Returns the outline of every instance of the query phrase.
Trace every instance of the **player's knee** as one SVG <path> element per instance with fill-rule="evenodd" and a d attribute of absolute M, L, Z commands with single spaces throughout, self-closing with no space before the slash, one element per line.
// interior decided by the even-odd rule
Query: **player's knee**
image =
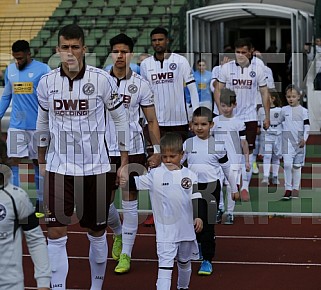
<path fill-rule="evenodd" d="M 181 262 L 182 261 L 177 261 L 177 265 L 179 269 L 180 268 L 182 270 L 190 270 L 191 268 L 191 261 Z"/>

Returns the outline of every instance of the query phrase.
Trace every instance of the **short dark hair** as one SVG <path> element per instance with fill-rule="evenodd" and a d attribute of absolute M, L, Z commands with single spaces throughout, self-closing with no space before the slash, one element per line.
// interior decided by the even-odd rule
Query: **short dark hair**
<path fill-rule="evenodd" d="M 193 118 L 196 117 L 207 117 L 208 121 L 211 122 L 213 121 L 213 117 L 214 117 L 213 113 L 209 108 L 202 106 L 198 107 L 198 108 L 194 110 L 193 114 Z"/>
<path fill-rule="evenodd" d="M 82 28 L 76 24 L 68 24 L 60 29 L 58 33 L 58 43 L 59 45 L 60 36 L 62 36 L 66 39 L 68 40 L 73 39 L 81 39 L 83 45 L 85 45 L 84 32 Z"/>
<path fill-rule="evenodd" d="M 254 48 L 253 47 L 253 46 L 252 42 L 250 38 L 240 38 L 235 41 L 234 46 L 236 48 L 244 47 L 245 46 L 249 48 L 250 49 Z"/>
<path fill-rule="evenodd" d="M 235 92 L 229 89 L 225 88 L 224 87 L 221 91 L 220 98 L 220 103 L 222 103 L 228 106 L 235 105 L 236 103 L 236 96 Z"/>
<path fill-rule="evenodd" d="M 177 133 L 173 132 L 167 132 L 160 140 L 160 148 L 162 153 L 165 150 L 169 150 L 180 153 L 183 151 L 183 140 L 181 135 Z"/>
<path fill-rule="evenodd" d="M 21 52 L 30 52 L 30 49 L 29 42 L 25 40 L 18 40 L 12 44 L 12 52 L 16 52 L 14 53 Z"/>
<path fill-rule="evenodd" d="M 151 31 L 150 36 L 151 37 L 155 34 L 164 34 L 166 37 L 167 39 L 168 35 L 168 31 L 163 27 L 157 27 Z"/>
<path fill-rule="evenodd" d="M 110 39 L 109 43 L 111 48 L 111 50 L 113 46 L 117 44 L 124 44 L 128 46 L 130 50 L 130 52 L 133 52 L 134 44 L 133 40 L 125 34 L 123 33 L 121 33 L 117 35 Z"/>

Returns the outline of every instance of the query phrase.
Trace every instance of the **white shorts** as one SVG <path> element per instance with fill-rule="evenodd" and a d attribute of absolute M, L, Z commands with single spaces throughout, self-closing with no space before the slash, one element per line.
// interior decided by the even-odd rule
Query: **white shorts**
<path fill-rule="evenodd" d="M 25 157 L 29 157 L 29 159 L 37 159 L 37 141 L 35 135 L 36 130 L 26 130 L 11 128 L 9 128 L 7 134 L 7 153 L 8 157 L 15 157 L 20 158 Z"/>
<path fill-rule="evenodd" d="M 305 145 L 303 148 L 296 148 L 296 149 L 288 147 L 288 151 L 285 155 L 283 152 L 283 158 L 284 164 L 292 164 L 297 166 L 298 167 L 303 167 L 305 163 L 306 147 Z"/>
<path fill-rule="evenodd" d="M 188 241 L 174 242 L 173 243 L 167 242 L 157 242 L 157 252 L 159 263 L 159 267 L 173 267 L 174 263 L 174 259 L 175 259 L 181 262 L 187 262 L 190 260 L 199 260 L 199 250 L 198 245 L 196 239 L 192 241 Z"/>

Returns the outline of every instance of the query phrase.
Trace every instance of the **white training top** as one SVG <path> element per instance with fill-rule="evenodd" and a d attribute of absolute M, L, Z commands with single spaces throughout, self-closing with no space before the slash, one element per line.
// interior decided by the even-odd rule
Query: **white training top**
<path fill-rule="evenodd" d="M 142 117 L 140 108 L 145 107 L 154 106 L 154 97 L 148 82 L 136 73 L 130 70 L 127 76 L 122 79 L 118 79 L 111 70 L 109 72 L 114 79 L 118 86 L 118 94 L 120 98 L 122 98 L 124 107 L 126 108 L 129 114 L 130 136 L 130 148 L 129 155 L 137 154 L 141 154 L 145 152 L 144 145 L 144 137 L 142 128 L 138 120 Z M 108 110 L 107 112 L 107 124 L 106 137 L 110 156 L 119 156 L 120 152 L 118 146 L 117 136 L 114 123 Z"/>
<path fill-rule="evenodd" d="M 267 85 L 268 89 L 275 89 L 275 85 L 273 75 L 272 69 L 265 65 L 264 66 L 264 67 L 267 79 Z M 257 96 L 257 104 L 262 104 L 262 99 L 261 94 L 259 89 L 258 87 Z"/>
<path fill-rule="evenodd" d="M 280 107 L 271 107 L 270 110 L 270 126 L 266 131 L 263 127 L 263 122 L 265 119 L 265 112 L 263 107 L 261 107 L 258 111 L 258 124 L 261 128 L 261 132 L 265 132 L 266 134 L 275 135 L 280 135 L 282 132 L 282 123 L 281 112 L 282 108 Z"/>
<path fill-rule="evenodd" d="M 252 62 L 246 67 L 243 68 L 239 65 L 234 60 L 222 65 L 218 79 L 218 81 L 225 84 L 229 84 L 228 88 L 234 91 L 236 95 L 236 99 L 237 105 L 234 111 L 234 115 L 245 122 L 250 121 L 257 121 L 257 113 L 256 109 L 257 103 L 256 98 L 257 92 L 259 87 L 263 87 L 267 85 L 265 69 L 261 62 L 256 61 Z"/>
<path fill-rule="evenodd" d="M 213 119 L 214 125 L 211 131 L 212 131 L 215 140 L 222 143 L 226 149 L 231 166 L 232 170 L 237 170 L 241 168 L 243 157 L 243 151 L 241 145 L 241 140 L 246 140 L 245 129 L 245 125 L 243 121 L 234 116 L 230 118 L 227 118 L 222 115 L 219 115 Z"/>
<path fill-rule="evenodd" d="M 224 146 L 221 142 L 216 142 L 212 135 L 208 139 L 204 140 L 196 136 L 195 136 L 186 140 L 183 145 L 184 155 L 182 161 L 183 163 L 186 159 L 188 164 L 188 168 L 190 169 L 197 175 L 199 183 L 207 183 L 217 181 L 220 177 L 220 171 L 221 166 L 219 160 L 228 154 Z"/>
<path fill-rule="evenodd" d="M 140 67 L 140 73 L 150 84 L 154 93 L 156 113 L 159 125 L 162 126 L 175 126 L 188 124 L 188 118 L 184 90 L 184 81 L 188 89 L 190 84 L 195 86 L 195 90 L 191 91 L 191 96 L 193 108 L 194 110 L 198 105 L 194 108 L 193 99 L 198 99 L 197 89 L 191 68 L 186 58 L 176 53 L 170 53 L 166 59 L 162 62 L 156 59 L 154 56 L 144 59 Z"/>
<path fill-rule="evenodd" d="M 282 143 L 285 147 L 287 143 L 289 147 L 290 143 L 292 147 L 296 148 L 297 145 L 303 138 L 306 142 L 309 128 L 309 121 L 308 110 L 300 105 L 295 107 L 288 106 L 282 107 L 281 113 L 281 120 L 283 121 L 282 126 Z"/>
<path fill-rule="evenodd" d="M 38 287 L 50 287 L 51 272 L 48 255 L 46 241 L 41 229 L 36 218 L 32 219 L 30 216 L 34 213 L 34 209 L 26 192 L 20 188 L 16 187 L 9 183 L 4 189 L 0 189 L 0 251 L 1 255 L 0 264 L 0 270 L 2 274 L 0 276 L 0 290 L 24 290 L 23 281 L 24 279 L 22 261 L 22 236 L 24 232 L 28 248 L 34 264 L 35 276 Z M 15 215 L 14 203 L 16 207 L 16 213 Z M 19 226 L 16 230 L 14 226 Z"/>
<path fill-rule="evenodd" d="M 38 99 L 39 105 L 37 125 L 37 129 L 39 132 L 40 146 L 48 146 L 48 138 L 47 133 L 50 132 L 50 140 L 46 158 L 47 162 L 46 171 L 75 176 L 94 175 L 108 172 L 110 168 L 108 153 L 105 136 L 106 128 L 105 109 L 109 110 L 117 127 L 117 131 L 122 132 L 122 139 L 117 140 L 121 150 L 128 150 L 129 144 L 129 131 L 128 116 L 120 98 L 117 93 L 118 88 L 114 80 L 107 72 L 88 65 L 86 65 L 73 80 L 69 79 L 62 70 L 58 68 L 43 76 L 39 83 L 38 90 Z"/>
<path fill-rule="evenodd" d="M 135 176 L 135 182 L 138 190 L 149 190 L 156 231 L 156 241 L 169 243 L 173 242 L 192 241 L 196 238 L 193 222 L 193 209 L 192 202 L 193 184 L 197 184 L 197 177 L 192 171 L 185 167 L 183 167 L 179 170 L 168 170 L 166 166 L 162 163 L 159 167 L 153 169 L 145 175 Z"/>

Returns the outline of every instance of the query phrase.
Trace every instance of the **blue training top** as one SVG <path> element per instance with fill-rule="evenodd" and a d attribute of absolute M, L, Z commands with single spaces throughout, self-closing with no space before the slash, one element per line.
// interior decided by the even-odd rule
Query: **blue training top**
<path fill-rule="evenodd" d="M 201 71 L 196 70 L 193 72 L 197 88 L 199 97 L 199 101 L 201 102 L 208 101 L 212 102 L 212 93 L 210 89 L 210 84 L 212 77 L 212 76 L 211 72 L 206 70 L 202 75 L 200 72 Z"/>
<path fill-rule="evenodd" d="M 9 127 L 24 130 L 36 130 L 36 124 L 38 108 L 37 91 L 37 87 L 41 76 L 45 74 L 51 70 L 49 66 L 41 62 L 33 60 L 21 70 L 17 68 L 15 63 L 10 64 L 7 68 L 5 74 L 5 87 L 0 103 L 0 119 L 3 117 L 10 104 L 12 98 L 12 108 Z"/>

